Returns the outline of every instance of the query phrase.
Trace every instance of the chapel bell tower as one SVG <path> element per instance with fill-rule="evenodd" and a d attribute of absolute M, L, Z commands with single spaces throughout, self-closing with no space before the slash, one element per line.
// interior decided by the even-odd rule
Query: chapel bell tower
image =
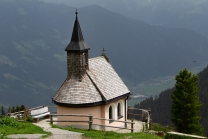
<path fill-rule="evenodd" d="M 67 65 L 68 79 L 74 78 L 77 79 L 81 80 L 83 76 L 89 68 L 88 57 L 88 50 L 90 49 L 88 45 L 84 42 L 84 40 L 81 29 L 78 19 L 77 14 L 78 16 L 78 12 L 76 10 L 75 15 L 76 13 L 76 18 L 74 24 L 74 26 L 72 34 L 71 41 L 65 49 L 66 52 L 67 50 Z"/>

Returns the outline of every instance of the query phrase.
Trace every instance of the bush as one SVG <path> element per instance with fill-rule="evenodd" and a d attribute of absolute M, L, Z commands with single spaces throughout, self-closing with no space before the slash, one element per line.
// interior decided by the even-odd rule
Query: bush
<path fill-rule="evenodd" d="M 28 122 L 33 122 L 34 121 L 32 117 L 30 116 L 28 116 L 26 120 Z"/>
<path fill-rule="evenodd" d="M 175 129 L 173 127 L 169 126 L 163 126 L 159 124 L 155 123 L 152 123 L 152 130 L 157 131 L 162 131 L 166 133 L 171 131 L 175 131 Z"/>
<path fill-rule="evenodd" d="M 5 135 L 5 133 L 1 132 L 0 133 L 0 139 L 2 139 L 6 138 Z"/>
<path fill-rule="evenodd" d="M 5 116 L 5 117 L 0 118 L 0 127 L 4 127 L 8 126 L 13 127 L 21 127 L 21 125 L 16 119 L 8 117 L 9 116 Z"/>

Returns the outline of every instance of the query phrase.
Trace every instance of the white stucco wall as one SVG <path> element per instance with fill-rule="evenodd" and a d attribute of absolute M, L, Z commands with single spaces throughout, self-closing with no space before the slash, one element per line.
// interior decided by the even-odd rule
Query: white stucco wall
<path fill-rule="evenodd" d="M 67 107 L 57 106 L 57 114 L 90 114 L 94 117 L 109 119 L 109 107 L 112 106 L 113 106 L 114 118 L 113 118 L 114 120 L 125 121 L 126 117 L 126 112 L 125 108 L 126 106 L 125 102 L 125 98 L 118 100 L 106 105 L 102 105 L 91 107 L 75 108 Z M 113 122 L 109 123 L 109 121 L 105 120 L 101 120 L 93 119 L 93 124 L 98 124 L 112 126 L 124 127 L 125 125 L 124 123 L 118 122 Z M 79 128 L 88 128 L 89 126 L 89 124 L 88 123 L 84 123 L 64 122 L 59 122 L 58 125 L 63 126 L 71 126 Z M 57 119 L 60 120 L 70 120 L 79 121 L 77 120 L 83 121 L 87 121 L 90 119 L 86 117 L 80 117 L 58 116 Z M 122 118 L 118 119 L 117 112 L 117 106 L 119 102 L 122 104 L 121 110 Z M 93 126 L 94 129 L 100 129 L 103 127 L 97 126 Z M 111 129 L 109 128 L 104 128 L 107 129 Z"/>

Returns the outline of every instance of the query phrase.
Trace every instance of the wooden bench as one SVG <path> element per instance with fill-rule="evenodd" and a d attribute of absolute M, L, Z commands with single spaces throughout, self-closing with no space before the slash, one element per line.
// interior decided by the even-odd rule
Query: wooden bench
<path fill-rule="evenodd" d="M 31 109 L 30 112 L 32 119 L 33 117 L 34 122 L 38 122 L 40 118 L 44 118 L 50 115 L 50 112 L 48 111 L 48 107 L 42 106 L 44 107 L 39 107 L 35 109 Z"/>

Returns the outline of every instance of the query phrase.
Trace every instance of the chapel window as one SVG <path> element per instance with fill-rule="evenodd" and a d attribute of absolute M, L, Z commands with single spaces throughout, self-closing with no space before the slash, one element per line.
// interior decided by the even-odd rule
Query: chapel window
<path fill-rule="evenodd" d="M 109 119 L 113 119 L 113 109 L 111 105 L 109 108 Z M 113 122 L 113 120 L 109 120 L 109 123 Z"/>
<path fill-rule="evenodd" d="M 118 103 L 117 108 L 117 116 L 119 120 L 121 117 L 121 105 L 122 104 Z"/>

